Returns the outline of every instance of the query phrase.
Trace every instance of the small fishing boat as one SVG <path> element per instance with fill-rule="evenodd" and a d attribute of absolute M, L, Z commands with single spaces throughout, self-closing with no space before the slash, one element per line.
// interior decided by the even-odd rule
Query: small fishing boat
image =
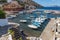
<path fill-rule="evenodd" d="M 27 26 L 34 29 L 34 26 L 36 30 L 39 26 L 40 28 L 40 25 L 47 19 L 43 17 L 44 18 L 41 17 L 37 17 L 39 18 L 34 18 L 36 19 L 31 21 L 32 24 Z"/>
<path fill-rule="evenodd" d="M 12 22 L 8 22 L 8 25 L 13 25 L 20 26 L 20 24 Z"/>
<path fill-rule="evenodd" d="M 10 19 L 12 18 L 14 18 L 10 16 L 6 18 Z"/>
<path fill-rule="evenodd" d="M 16 15 L 9 15 L 12 17 L 16 17 Z"/>
<path fill-rule="evenodd" d="M 10 18 L 14 18 L 18 15 L 9 15 L 7 18 L 9 19 Z"/>
<path fill-rule="evenodd" d="M 28 21 L 26 20 L 20 20 L 20 22 L 26 23 Z"/>
<path fill-rule="evenodd" d="M 38 27 L 34 25 L 28 25 L 28 27 L 35 29 L 39 28 Z"/>

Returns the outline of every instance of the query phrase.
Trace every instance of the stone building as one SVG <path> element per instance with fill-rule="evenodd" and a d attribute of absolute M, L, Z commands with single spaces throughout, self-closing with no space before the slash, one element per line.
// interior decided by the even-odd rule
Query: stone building
<path fill-rule="evenodd" d="M 16 12 L 22 11 L 24 8 L 24 7 L 20 5 L 17 1 L 13 1 L 9 3 L 7 3 L 2 6 L 4 11 Z"/>

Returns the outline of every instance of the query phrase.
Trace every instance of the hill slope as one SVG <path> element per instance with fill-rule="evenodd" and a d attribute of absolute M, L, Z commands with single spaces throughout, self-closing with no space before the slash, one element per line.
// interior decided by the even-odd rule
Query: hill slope
<path fill-rule="evenodd" d="M 20 2 L 24 2 L 28 4 L 28 5 L 32 5 L 38 8 L 44 7 L 43 6 L 37 3 L 32 0 L 17 0 Z"/>

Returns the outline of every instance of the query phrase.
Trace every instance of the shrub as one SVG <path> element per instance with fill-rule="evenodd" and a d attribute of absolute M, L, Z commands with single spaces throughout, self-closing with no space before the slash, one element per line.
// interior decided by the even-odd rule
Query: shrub
<path fill-rule="evenodd" d="M 20 37 L 19 40 L 22 40 L 22 37 Z"/>
<path fill-rule="evenodd" d="M 13 28 L 12 28 L 8 30 L 8 33 L 12 35 L 12 39 L 15 40 L 22 40 L 22 36 L 21 38 L 20 34 L 17 29 Z"/>
<path fill-rule="evenodd" d="M 0 0 L 2 2 L 7 2 L 7 0 Z"/>
<path fill-rule="evenodd" d="M 0 10 L 0 19 L 5 19 L 6 17 L 6 13 L 4 11 Z"/>

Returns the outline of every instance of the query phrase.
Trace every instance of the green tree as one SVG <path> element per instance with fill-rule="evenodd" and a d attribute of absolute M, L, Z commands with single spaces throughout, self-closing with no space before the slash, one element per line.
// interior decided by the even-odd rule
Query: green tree
<path fill-rule="evenodd" d="M 2 10 L 0 10 L 0 19 L 2 19 L 6 18 L 6 13 Z"/>
<path fill-rule="evenodd" d="M 0 2 L 7 2 L 7 0 L 0 0 Z"/>

